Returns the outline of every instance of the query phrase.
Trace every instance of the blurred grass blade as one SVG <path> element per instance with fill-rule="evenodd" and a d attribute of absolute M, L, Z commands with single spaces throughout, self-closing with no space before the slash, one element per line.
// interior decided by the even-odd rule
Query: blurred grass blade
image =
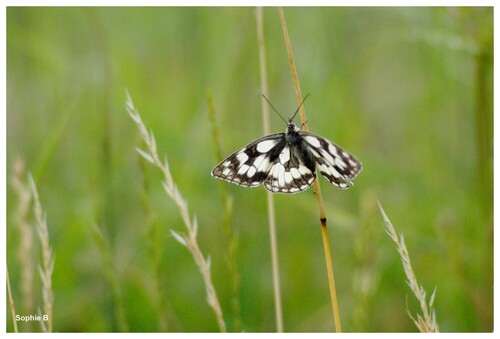
<path fill-rule="evenodd" d="M 175 183 L 169 168 L 167 156 L 165 155 L 164 162 L 161 162 L 157 150 L 152 130 L 149 133 L 136 107 L 135 107 L 129 94 L 126 91 L 126 109 L 138 128 L 149 151 L 151 163 L 161 171 L 164 177 L 163 186 L 167 194 L 174 202 L 177 206 L 186 228 L 188 232 L 186 236 L 182 237 L 184 241 L 180 241 L 190 252 L 202 275 L 206 290 L 208 302 L 214 312 L 219 328 L 222 332 L 226 332 L 226 327 L 219 301 L 211 278 L 210 263 L 204 257 L 198 244 L 196 235 L 197 227 L 196 217 L 191 220 L 189 213 L 187 202 L 182 196 Z M 180 239 L 174 231 L 173 236 L 178 240 Z"/>
<path fill-rule="evenodd" d="M 117 327 L 120 332 L 128 332 L 129 328 L 127 320 L 123 298 L 123 294 L 119 279 L 113 262 L 113 256 L 111 248 L 102 231 L 98 225 L 94 225 L 92 228 L 93 238 L 101 253 L 102 259 L 103 260 L 102 265 L 103 272 L 106 279 L 111 288 L 114 305 L 113 309 Z"/>
<path fill-rule="evenodd" d="M 419 302 L 423 316 L 418 313 L 416 318 L 407 310 L 410 317 L 421 332 L 439 332 L 438 325 L 436 321 L 433 305 L 436 290 L 435 288 L 428 303 L 426 300 L 426 292 L 423 287 L 419 285 L 410 262 L 410 258 L 404 240 L 403 235 L 398 236 L 391 222 L 379 202 L 378 201 L 379 208 L 387 228 L 387 233 L 395 243 L 402 262 L 403 267 L 406 275 L 408 285 Z"/>
<path fill-rule="evenodd" d="M 31 224 L 30 215 L 30 211 L 32 196 L 30 186 L 25 182 L 26 176 L 26 168 L 24 159 L 18 156 L 15 160 L 14 167 L 14 172 L 11 177 L 11 184 L 15 193 L 18 204 L 13 218 L 16 229 L 20 239 L 19 247 L 17 251 L 17 257 L 19 261 L 19 267 L 21 270 L 19 287 L 21 291 L 21 296 L 18 300 L 19 307 L 18 311 L 25 312 L 31 312 L 35 309 L 34 272 L 34 262 L 33 258 L 34 250 L 34 229 Z M 33 327 L 33 322 L 25 322 L 22 327 L 22 331 L 27 332 L 31 332 Z"/>
<path fill-rule="evenodd" d="M 16 318 L 16 313 L 14 300 L 12 294 L 9 275 L 8 271 L 8 267 L 6 271 L 7 288 L 9 303 L 14 330 L 18 334 L 18 330 Z"/>
<path fill-rule="evenodd" d="M 280 282 L 278 250 L 275 212 L 274 197 L 272 193 L 266 190 L 269 230 L 273 280 L 273 288 L 275 308 L 276 327 L 278 332 L 284 332 Z M 264 22 L 263 7 L 256 7 L 256 19 L 259 55 L 260 83 L 262 95 L 268 96 L 268 86 L 266 60 L 264 32 Z M 269 106 L 261 96 L 262 118 L 264 135 L 270 134 L 270 129 Z"/>
<path fill-rule="evenodd" d="M 225 183 L 222 181 L 218 182 L 223 208 L 222 228 L 227 242 L 227 263 L 231 281 L 231 308 L 233 313 L 234 323 L 233 328 L 235 332 L 241 332 L 241 317 L 239 296 L 240 292 L 240 276 L 237 265 L 238 244 L 239 240 L 238 235 L 235 231 L 232 223 L 233 219 L 233 201 L 232 197 L 227 191 Z M 208 117 L 212 127 L 212 140 L 215 146 L 215 155 L 216 163 L 222 162 L 222 146 L 219 129 L 217 121 L 214 100 L 211 91 L 207 88 Z"/>
<path fill-rule="evenodd" d="M 31 173 L 28 177 L 32 193 L 34 205 L 33 209 L 36 220 L 36 226 L 38 233 L 42 251 L 42 262 L 39 268 L 42 285 L 43 314 L 47 316 L 47 321 L 40 321 L 42 328 L 45 332 L 52 332 L 53 318 L 53 300 L 52 275 L 54 264 L 54 258 L 52 253 L 52 249 L 50 245 L 49 234 L 46 215 L 43 210 L 37 188 Z"/>

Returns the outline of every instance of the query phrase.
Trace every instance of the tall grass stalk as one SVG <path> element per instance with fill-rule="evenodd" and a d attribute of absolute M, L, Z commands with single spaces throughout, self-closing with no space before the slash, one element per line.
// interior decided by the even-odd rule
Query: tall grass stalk
<path fill-rule="evenodd" d="M 43 311 L 47 318 L 46 322 L 42 320 L 40 323 L 43 331 L 46 332 L 52 332 L 53 318 L 53 299 L 52 276 L 55 260 L 52 254 L 52 250 L 50 246 L 49 237 L 49 233 L 47 223 L 47 218 L 43 211 L 39 195 L 33 177 L 29 174 L 29 181 L 33 197 L 34 205 L 34 213 L 37 225 L 36 226 L 41 244 L 42 254 L 42 263 L 39 270 L 42 282 Z"/>
<path fill-rule="evenodd" d="M 219 185 L 222 201 L 224 208 L 223 222 L 222 223 L 224 232 L 228 246 L 227 262 L 231 280 L 231 303 L 234 320 L 234 324 L 233 327 L 235 332 L 241 332 L 241 314 L 239 297 L 240 287 L 240 276 L 237 265 L 237 256 L 239 241 L 238 234 L 234 232 L 232 224 L 233 206 L 232 196 L 228 194 L 225 183 L 219 180 Z M 207 90 L 208 114 L 212 127 L 212 135 L 215 148 L 215 152 L 216 162 L 219 163 L 222 161 L 222 147 L 213 98 L 210 90 Z"/>
<path fill-rule="evenodd" d="M 379 208 L 387 228 L 387 233 L 395 243 L 402 262 L 403 267 L 407 278 L 407 283 L 418 301 L 423 315 L 417 314 L 416 317 L 411 314 L 409 310 L 407 310 L 410 317 L 421 332 L 439 332 L 439 330 L 433 305 L 436 290 L 434 290 L 428 302 L 426 298 L 426 292 L 421 284 L 419 285 L 411 265 L 409 254 L 404 241 L 403 235 L 398 236 L 391 222 L 387 216 L 380 203 L 378 201 Z"/>
<path fill-rule="evenodd" d="M 358 226 L 354 230 L 354 240 L 352 245 L 353 255 L 355 262 L 355 268 L 352 273 L 351 291 L 353 308 L 350 314 L 350 329 L 360 332 L 365 332 L 370 330 L 375 322 L 373 315 L 373 308 L 374 298 L 380 289 L 380 280 L 381 274 L 378 266 L 381 235 L 379 227 L 379 213 L 376 201 L 376 193 L 374 189 L 367 188 L 362 194 L 360 201 L 360 221 Z"/>
<path fill-rule="evenodd" d="M 123 295 L 120 284 L 113 261 L 113 255 L 109 244 L 101 230 L 97 225 L 92 228 L 94 239 L 101 253 L 103 261 L 103 272 L 107 281 L 111 288 L 114 305 L 113 309 L 117 328 L 121 332 L 128 332 L 129 328 L 126 318 L 126 314 L 123 299 Z"/>
<path fill-rule="evenodd" d="M 207 302 L 214 312 L 219 328 L 222 332 L 226 332 L 226 328 L 222 312 L 213 283 L 211 278 L 210 269 L 211 264 L 210 257 L 204 257 L 199 247 L 197 240 L 197 235 L 198 225 L 196 216 L 191 220 L 188 209 L 187 203 L 180 193 L 174 181 L 169 168 L 167 158 L 162 162 L 158 154 L 155 140 L 152 131 L 150 134 L 143 122 L 138 110 L 134 105 L 128 91 L 127 93 L 126 108 L 129 114 L 137 126 L 146 145 L 148 150 L 144 151 L 138 148 L 137 151 L 149 162 L 161 170 L 164 176 L 164 181 L 163 185 L 167 194 L 174 202 L 177 206 L 187 230 L 187 234 L 181 234 L 171 230 L 172 234 L 177 241 L 188 249 L 201 272 L 205 285 L 207 296 Z"/>
<path fill-rule="evenodd" d="M 20 241 L 17 256 L 21 272 L 20 277 L 21 301 L 18 301 L 18 306 L 20 302 L 20 311 L 28 313 L 33 311 L 35 302 L 34 297 L 33 283 L 34 279 L 34 262 L 32 257 L 33 253 L 33 238 L 34 230 L 29 219 L 31 202 L 32 198 L 30 187 L 26 184 L 25 180 L 26 176 L 25 163 L 20 157 L 15 160 L 13 174 L 11 178 L 11 184 L 17 197 L 18 205 L 15 213 L 14 220 Z M 25 322 L 23 328 L 29 332 L 32 326 L 32 322 Z"/>
<path fill-rule="evenodd" d="M 113 138 L 113 128 L 111 100 L 111 90 L 114 86 L 113 81 L 113 70 L 110 46 L 106 32 L 106 28 L 98 10 L 92 7 L 85 7 L 83 10 L 88 21 L 92 39 L 95 44 L 97 59 L 95 65 L 96 69 L 96 73 L 100 78 L 99 84 L 102 84 L 99 89 L 99 100 L 98 104 L 101 112 L 99 115 L 100 120 L 98 121 L 100 129 L 98 133 L 99 137 L 100 154 L 100 158 L 98 162 L 100 164 L 101 176 L 99 184 L 102 189 L 103 197 L 98 216 L 100 224 L 113 232 L 112 224 L 115 219 L 115 198 L 113 190 L 113 168 L 112 164 L 113 156 L 113 146 L 112 142 Z"/>
<path fill-rule="evenodd" d="M 16 313 L 14 300 L 12 294 L 10 280 L 8 271 L 8 267 L 6 271 L 7 289 L 10 309 L 13 323 L 14 330 L 17 334 L 18 332 L 17 322 L 15 318 L 16 317 Z"/>
<path fill-rule="evenodd" d="M 277 332 L 284 332 L 282 309 L 279 272 L 278 247 L 277 243 L 276 220 L 275 216 L 274 199 L 273 193 L 266 190 L 267 197 L 268 217 L 270 236 L 270 243 L 272 264 L 273 280 L 273 286 L 275 306 L 275 315 Z M 256 7 L 256 20 L 258 41 L 259 57 L 260 79 L 262 94 L 268 97 L 268 88 L 265 45 L 264 34 L 263 11 L 263 7 Z M 262 97 L 261 99 L 263 130 L 265 135 L 270 134 L 270 129 L 269 106 Z"/>
<path fill-rule="evenodd" d="M 141 197 L 141 201 L 144 209 L 146 230 L 147 234 L 147 240 L 149 247 L 148 252 L 152 266 L 152 278 L 153 290 L 151 298 L 151 301 L 156 310 L 156 316 L 159 330 L 162 332 L 168 331 L 168 319 L 167 300 L 165 294 L 165 288 L 163 288 L 161 280 L 162 273 L 161 262 L 162 248 L 157 242 L 159 231 L 160 233 L 159 226 L 157 223 L 156 216 L 151 205 L 148 194 L 149 190 L 149 182 L 148 177 L 146 174 L 146 166 L 148 166 L 144 161 L 140 161 L 140 167 L 143 177 Z"/>
<path fill-rule="evenodd" d="M 336 332 L 341 332 L 340 312 L 339 311 L 335 283 L 334 274 L 330 244 L 327 229 L 327 221 L 319 180 L 315 180 L 313 184 L 314 193 L 316 197 L 319 210 L 320 222 L 324 248 L 326 262 L 326 266 L 329 284 L 331 301 L 335 328 Z M 303 130 L 308 131 L 307 119 L 304 108 L 297 71 L 290 40 L 282 7 L 279 7 L 278 9 L 286 47 L 293 80 L 297 102 L 297 104 L 300 108 L 300 114 L 301 122 L 303 126 Z"/>

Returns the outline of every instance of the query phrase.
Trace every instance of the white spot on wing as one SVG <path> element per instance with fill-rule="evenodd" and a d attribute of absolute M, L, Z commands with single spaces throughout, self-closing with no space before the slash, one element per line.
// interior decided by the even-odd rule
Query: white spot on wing
<path fill-rule="evenodd" d="M 284 179 L 286 184 L 290 184 L 293 180 L 292 174 L 289 172 L 285 172 L 284 175 Z"/>
<path fill-rule="evenodd" d="M 286 162 L 290 160 L 290 148 L 288 147 L 284 147 L 284 148 L 279 156 L 279 157 L 281 164 L 285 164 Z"/>
<path fill-rule="evenodd" d="M 256 166 L 257 170 L 263 172 L 267 171 L 269 166 L 269 159 L 266 155 L 262 155 L 263 159 L 262 158 L 261 162 L 259 166 Z"/>
<path fill-rule="evenodd" d="M 247 174 L 247 175 L 250 179 L 256 172 L 256 170 L 254 166 L 252 166 L 248 169 Z"/>
<path fill-rule="evenodd" d="M 230 173 L 230 169 L 229 168 L 225 168 L 223 172 L 221 173 L 225 176 L 226 176 Z"/>
<path fill-rule="evenodd" d="M 243 165 L 239 168 L 238 173 L 238 174 L 242 174 L 248 171 L 249 167 L 248 165 Z"/>
<path fill-rule="evenodd" d="M 266 153 L 267 152 L 271 149 L 277 144 L 278 140 L 264 140 L 257 144 L 256 148 L 258 152 L 262 153 Z"/>
<path fill-rule="evenodd" d="M 301 164 L 300 163 L 298 170 L 299 172 L 302 176 L 308 174 L 312 172 L 308 169 L 308 168 Z"/>
<path fill-rule="evenodd" d="M 326 151 L 327 150 L 322 149 L 321 152 L 322 155 L 325 160 L 331 164 L 334 164 L 334 159 L 331 154 Z"/>
<path fill-rule="evenodd" d="M 258 169 L 263 161 L 266 157 L 266 156 L 267 155 L 263 154 L 259 156 L 254 160 L 253 165 L 254 166 Z"/>
<path fill-rule="evenodd" d="M 343 160 L 339 157 L 338 156 L 335 160 L 336 164 L 343 169 L 345 169 L 347 166 Z"/>
<path fill-rule="evenodd" d="M 306 141 L 310 143 L 313 146 L 319 148 L 320 146 L 320 141 L 315 137 L 311 136 L 307 135 L 309 136 L 305 136 Z"/>
<path fill-rule="evenodd" d="M 293 178 L 297 179 L 301 178 L 301 175 L 297 169 L 298 168 L 292 168 L 291 167 L 290 172 L 293 177 Z"/>
<path fill-rule="evenodd" d="M 333 144 L 329 144 L 329 145 L 328 149 L 330 153 L 334 156 L 337 156 L 338 155 L 337 150 L 337 149 Z"/>
<path fill-rule="evenodd" d="M 318 165 L 318 168 L 321 172 L 327 174 L 325 175 L 330 175 L 336 178 L 340 178 L 340 174 L 334 167 L 326 165 Z"/>
<path fill-rule="evenodd" d="M 236 156 L 236 157 L 240 162 L 241 164 L 245 163 L 248 159 L 249 158 L 248 156 L 244 151 L 240 151 Z"/>
<path fill-rule="evenodd" d="M 285 183 L 285 177 L 284 179 L 285 172 L 285 168 L 279 163 L 274 166 L 276 166 L 276 170 L 275 171 L 277 174 L 278 183 L 279 187 L 283 187 Z"/>
<path fill-rule="evenodd" d="M 318 152 L 317 153 L 315 149 L 311 148 L 309 148 L 309 149 L 314 156 L 316 157 L 320 157 L 320 154 Z"/>

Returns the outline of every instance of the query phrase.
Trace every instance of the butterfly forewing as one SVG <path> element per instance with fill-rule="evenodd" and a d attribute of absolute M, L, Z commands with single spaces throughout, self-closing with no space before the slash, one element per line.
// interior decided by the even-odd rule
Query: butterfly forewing
<path fill-rule="evenodd" d="M 321 174 L 330 182 L 342 189 L 347 189 L 353 185 L 351 180 L 355 178 L 358 175 L 362 168 L 361 164 L 355 157 L 332 142 L 309 132 L 299 131 L 299 135 L 306 141 L 311 151 L 315 157 L 316 165 Z"/>
<path fill-rule="evenodd" d="M 273 166 L 273 162 L 279 155 L 285 146 L 284 137 L 284 132 L 263 137 L 251 143 L 245 147 L 235 152 L 224 160 L 212 170 L 212 176 L 240 185 L 250 187 L 258 186 L 264 182 Z"/>

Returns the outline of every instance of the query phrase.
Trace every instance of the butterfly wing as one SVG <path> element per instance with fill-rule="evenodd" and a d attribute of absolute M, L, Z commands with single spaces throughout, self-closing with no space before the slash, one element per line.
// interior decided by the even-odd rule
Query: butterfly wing
<path fill-rule="evenodd" d="M 297 150 L 290 148 L 294 146 L 286 143 L 279 156 L 274 162 L 264 183 L 266 189 L 274 193 L 287 193 L 291 194 L 300 192 L 305 190 L 311 186 L 316 176 L 314 168 L 310 169 L 305 164 L 302 157 L 297 152 Z"/>
<path fill-rule="evenodd" d="M 321 174 L 334 185 L 342 189 L 346 189 L 353 185 L 352 181 L 362 169 L 361 163 L 352 155 L 330 141 L 311 133 L 299 130 L 297 134 L 289 134 L 279 133 L 266 136 L 258 139 L 232 154 L 213 169 L 211 173 L 214 177 L 247 187 L 255 187 L 264 183 L 265 188 L 274 193 L 295 193 L 303 191 L 310 187 L 316 178 L 315 170 L 316 166 Z"/>
<path fill-rule="evenodd" d="M 274 165 L 274 161 L 278 158 L 282 150 L 285 146 L 284 133 L 278 133 L 263 137 L 254 141 L 248 145 L 230 155 L 213 169 L 211 173 L 214 177 L 221 179 L 240 185 L 248 187 L 253 187 L 258 186 L 265 181 Z"/>
<path fill-rule="evenodd" d="M 359 174 L 362 169 L 362 165 L 357 158 L 332 142 L 326 139 L 305 131 L 300 131 L 299 134 L 307 144 L 308 148 L 315 157 L 316 165 L 321 174 L 332 184 L 342 189 L 347 189 L 353 185 L 352 180 Z"/>

